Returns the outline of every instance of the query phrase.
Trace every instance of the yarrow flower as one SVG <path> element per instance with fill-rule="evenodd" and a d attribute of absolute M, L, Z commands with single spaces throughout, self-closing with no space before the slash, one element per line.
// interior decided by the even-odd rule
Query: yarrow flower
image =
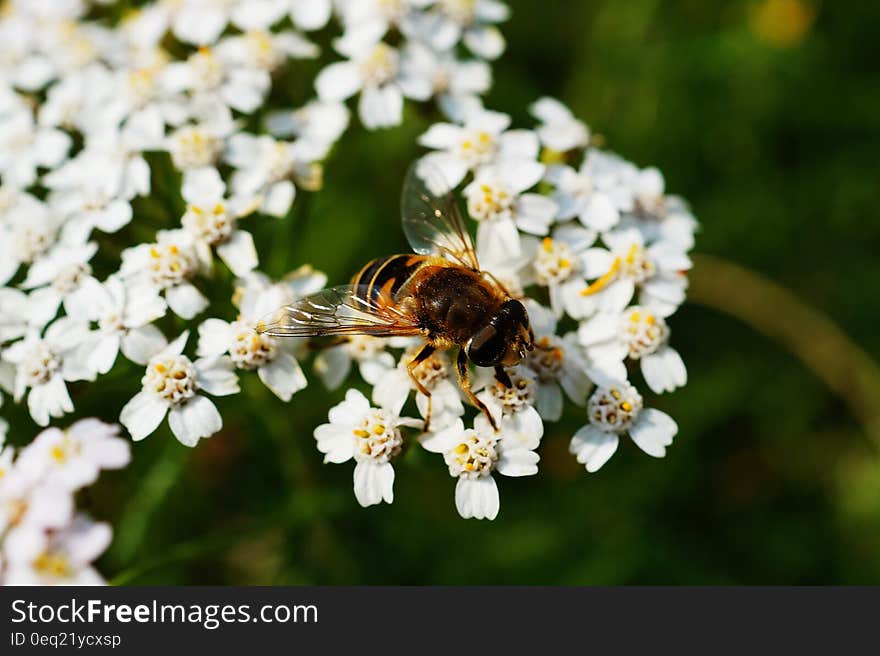
<path fill-rule="evenodd" d="M 351 389 L 313 434 L 326 462 L 354 461 L 354 497 L 364 506 L 393 501 L 394 466 L 412 440 L 439 454 L 456 483 L 455 504 L 461 517 L 496 518 L 500 505 L 496 476 L 536 475 L 540 442 L 558 438 L 555 422 L 586 405 L 588 422 L 571 440 L 571 451 L 592 472 L 603 466 L 625 434 L 652 456 L 663 456 L 677 430 L 673 419 L 650 407 L 629 380 L 639 373 L 652 393 L 670 392 L 686 383 L 686 366 L 670 340 L 674 314 L 685 299 L 696 221 L 683 200 L 668 193 L 662 173 L 599 148 L 588 126 L 557 98 L 541 97 L 526 108 L 535 121 L 520 127 L 509 114 L 483 105 L 493 78 L 492 63 L 507 46 L 499 26 L 509 17 L 509 5 L 497 0 L 182 0 L 143 2 L 121 20 L 88 2 L 8 1 L 0 25 L 0 211 L 0 402 L 26 403 L 33 421 L 46 429 L 21 450 L 4 444 L 9 425 L 0 420 L 0 583 L 99 583 L 93 563 L 110 541 L 111 529 L 76 512 L 73 496 L 105 469 L 123 467 L 131 456 L 116 428 L 91 418 L 61 429 L 49 423 L 75 410 L 73 400 L 109 384 L 123 386 L 124 359 L 144 367 L 140 382 L 118 419 L 136 442 L 153 433 L 166 419 L 175 438 L 190 448 L 221 430 L 224 420 L 211 397 L 241 393 L 237 377 L 254 374 L 281 402 L 291 402 L 314 372 L 330 391 L 345 387 L 356 368 L 367 393 Z M 336 339 L 277 338 L 256 330 L 265 316 L 327 287 L 328 277 L 305 264 L 277 281 L 263 274 L 282 263 L 291 220 L 323 184 L 327 159 L 353 124 L 347 102 L 356 95 L 359 124 L 369 130 L 401 125 L 411 104 L 443 117 L 418 135 L 423 171 L 437 170 L 430 194 L 450 193 L 442 212 L 461 211 L 466 232 L 476 232 L 475 248 L 484 279 L 526 306 L 534 338 L 517 365 L 468 369 L 440 349 L 413 366 L 423 339 L 344 333 Z M 302 60 L 323 56 L 315 40 L 334 32 L 313 78 L 302 77 Z M 288 108 L 277 103 L 304 88 L 315 90 Z M 458 254 L 419 244 L 417 253 L 462 258 Z M 185 352 L 189 333 L 199 331 L 192 357 Z"/>
<path fill-rule="evenodd" d="M 107 524 L 95 522 L 85 515 L 75 511 L 74 493 L 95 482 L 101 470 L 125 468 L 130 459 L 129 443 L 118 437 L 118 428 L 95 419 L 83 419 L 65 429 L 51 428 L 44 430 L 27 446 L 19 450 L 4 445 L 0 434 L 0 585 L 99 585 L 105 582 L 92 564 L 110 544 L 112 532 Z"/>
<path fill-rule="evenodd" d="M 351 389 L 346 392 L 345 400 L 330 410 L 328 423 L 318 426 L 314 432 L 319 451 L 325 454 L 325 462 L 341 463 L 354 459 L 356 463 L 354 471 L 354 492 L 359 503 L 364 507 L 385 502 L 390 504 L 393 500 L 394 471 L 391 461 L 400 453 L 403 443 L 402 427 L 418 427 L 423 423 L 419 420 L 398 416 L 399 408 L 373 408 L 361 392 Z"/>
<path fill-rule="evenodd" d="M 596 472 L 608 461 L 618 448 L 620 435 L 628 434 L 635 444 L 647 454 L 661 459 L 679 429 L 673 419 L 661 411 L 643 407 L 643 398 L 633 386 L 625 381 L 601 386 L 590 397 L 587 407 L 588 424 L 577 431 L 570 444 L 570 450 L 589 472 Z"/>
<path fill-rule="evenodd" d="M 142 381 L 143 388 L 123 407 L 119 420 L 128 430 L 134 440 L 141 440 L 153 433 L 167 415 L 172 433 L 183 445 L 193 447 L 201 439 L 209 437 L 222 429 L 222 419 L 214 403 L 198 392 L 204 392 L 216 396 L 235 394 L 239 391 L 237 376 L 234 372 L 232 359 L 228 356 L 203 357 L 193 361 L 182 353 L 189 335 L 186 331 L 169 344 L 162 338 L 155 344 L 156 350 L 148 362 Z"/>
<path fill-rule="evenodd" d="M 539 457 L 535 451 L 543 434 L 539 418 L 536 425 L 530 425 L 534 420 L 532 413 L 502 417 L 497 433 L 484 415 L 477 416 L 471 429 L 465 429 L 462 421 L 458 420 L 448 428 L 421 442 L 427 450 L 443 454 L 450 476 L 456 478 L 455 501 L 458 512 L 464 518 L 495 519 L 500 509 L 500 502 L 497 484 L 493 476 L 494 472 L 507 476 L 525 476 L 537 474 Z"/>
<path fill-rule="evenodd" d="M 208 300 L 190 281 L 200 272 L 202 264 L 197 249 L 197 240 L 191 231 L 180 229 L 157 232 L 157 242 L 150 244 L 141 244 L 123 251 L 120 272 L 133 289 L 144 289 L 144 293 L 151 294 L 163 291 L 165 300 L 173 312 L 184 319 L 191 319 L 208 307 Z"/>
<path fill-rule="evenodd" d="M 14 343 L 3 352 L 3 358 L 15 366 L 14 396 L 17 402 L 27 396 L 28 408 L 33 419 L 40 426 L 47 426 L 51 417 L 60 417 L 73 411 L 74 407 L 67 388 L 67 382 L 92 379 L 94 375 L 78 357 L 77 347 L 88 335 L 86 324 L 70 318 L 62 318 L 51 324 L 42 337 L 33 332 L 22 340 Z"/>

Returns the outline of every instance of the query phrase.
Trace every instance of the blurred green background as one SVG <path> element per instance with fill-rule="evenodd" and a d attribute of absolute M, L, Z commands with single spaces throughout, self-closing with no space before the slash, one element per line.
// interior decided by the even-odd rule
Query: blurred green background
<path fill-rule="evenodd" d="M 880 582 L 880 467 L 875 414 L 880 412 L 880 389 L 867 355 L 880 355 L 877 309 L 880 187 L 877 172 L 880 83 L 875 50 L 880 3 L 792 0 L 548 2 L 513 0 L 507 52 L 494 66 L 495 84 L 486 103 L 531 126 L 526 107 L 541 94 L 559 97 L 620 153 L 641 165 L 656 164 L 666 175 L 667 189 L 688 198 L 702 224 L 696 251 L 748 267 L 749 276 L 708 257 L 697 261 L 691 300 L 671 321 L 674 344 L 689 365 L 690 383 L 674 394 L 645 400 L 675 416 L 681 429 L 665 460 L 650 459 L 627 442 L 599 474 L 588 475 L 567 452 L 568 439 L 585 418 L 574 407 L 544 434 L 538 477 L 500 480 L 502 510 L 495 523 L 460 520 L 453 502 L 454 483 L 438 457 L 413 447 L 398 464 L 394 505 L 361 509 L 351 493 L 352 464 L 324 466 L 311 434 L 343 392 L 327 393 L 317 380 L 285 406 L 250 375 L 243 378 L 244 395 L 219 400 L 225 429 L 192 451 L 176 443 L 166 426 L 138 445 L 128 471 L 107 473 L 82 499 L 94 517 L 111 521 L 117 534 L 100 567 L 114 582 L 144 584 L 847 584 Z M 404 127 L 370 134 L 354 125 L 327 162 L 324 191 L 299 195 L 291 216 L 281 222 L 253 220 L 264 269 L 277 276 L 308 261 L 341 283 L 371 257 L 406 249 L 398 223 L 398 193 L 406 165 L 420 152 L 413 143 L 433 118 L 409 106 Z M 78 412 L 112 419 L 139 387 L 140 369 L 119 367 L 102 386 L 73 386 Z M 277 103 L 302 104 L 317 63 L 300 67 L 272 91 Z M 770 279 L 793 294 L 765 293 Z M 804 312 L 795 297 L 818 312 Z"/>

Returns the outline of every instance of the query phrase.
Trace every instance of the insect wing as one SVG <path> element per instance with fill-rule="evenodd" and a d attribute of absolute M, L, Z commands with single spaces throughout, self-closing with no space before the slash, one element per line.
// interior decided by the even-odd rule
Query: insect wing
<path fill-rule="evenodd" d="M 479 272 L 479 264 L 471 237 L 465 225 L 455 197 L 439 168 L 424 157 L 411 165 L 404 184 L 401 202 L 402 226 L 408 241 L 415 252 L 424 255 L 439 255 Z"/>
<path fill-rule="evenodd" d="M 390 299 L 380 294 L 369 298 L 366 285 L 343 285 L 324 290 L 298 300 L 282 308 L 257 325 L 258 332 L 280 337 L 308 337 L 366 335 L 381 337 L 418 335 L 422 332 L 412 317 L 393 304 Z"/>

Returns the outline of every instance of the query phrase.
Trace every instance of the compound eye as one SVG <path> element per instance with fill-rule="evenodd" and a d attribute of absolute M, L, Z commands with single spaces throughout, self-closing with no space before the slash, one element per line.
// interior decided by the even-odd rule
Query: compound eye
<path fill-rule="evenodd" d="M 507 341 L 504 334 L 500 333 L 493 325 L 487 325 L 476 333 L 467 346 L 467 355 L 477 366 L 488 367 L 495 366 L 501 363 L 507 349 Z"/>

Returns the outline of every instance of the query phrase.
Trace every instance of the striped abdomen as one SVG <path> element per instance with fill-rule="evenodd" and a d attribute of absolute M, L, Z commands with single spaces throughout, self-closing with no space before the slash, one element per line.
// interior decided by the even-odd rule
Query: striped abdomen
<path fill-rule="evenodd" d="M 388 294 L 393 298 L 400 289 L 423 264 L 430 258 L 422 255 L 406 254 L 400 254 L 375 259 L 366 264 L 352 279 L 352 284 L 358 287 L 358 295 L 367 300 L 376 298 L 381 291 Z"/>

